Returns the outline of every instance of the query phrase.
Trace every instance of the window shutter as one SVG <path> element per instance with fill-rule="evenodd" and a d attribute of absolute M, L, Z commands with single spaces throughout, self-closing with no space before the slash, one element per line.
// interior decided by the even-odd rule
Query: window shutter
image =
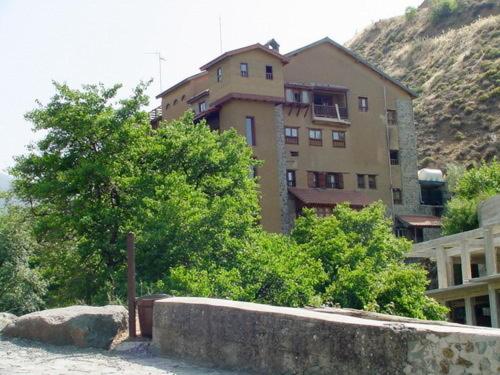
<path fill-rule="evenodd" d="M 314 177 L 314 172 L 308 172 L 308 177 L 307 175 L 308 183 L 308 187 L 313 188 L 311 187 L 315 187 L 314 185 L 315 175 Z"/>
<path fill-rule="evenodd" d="M 326 186 L 326 173 L 322 172 L 318 174 L 319 181 L 318 186 L 321 188 L 325 188 Z"/>
<path fill-rule="evenodd" d="M 344 187 L 344 182 L 343 175 L 344 174 L 340 173 L 337 175 L 338 183 L 338 187 L 339 189 L 343 189 Z"/>

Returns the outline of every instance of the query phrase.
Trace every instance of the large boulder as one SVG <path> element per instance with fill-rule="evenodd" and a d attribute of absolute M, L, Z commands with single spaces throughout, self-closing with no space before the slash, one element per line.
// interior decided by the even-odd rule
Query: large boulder
<path fill-rule="evenodd" d="M 2 331 L 5 326 L 17 319 L 17 316 L 13 314 L 4 312 L 0 312 L 0 332 Z"/>
<path fill-rule="evenodd" d="M 79 347 L 90 347 L 108 349 L 116 336 L 128 328 L 128 312 L 123 306 L 109 305 L 103 307 L 81 306 L 74 306 L 63 308 L 52 309 L 31 313 L 20 317 L 10 324 L 6 326 L 2 332 L 4 336 L 18 337 L 40 341 L 56 345 L 75 345 Z"/>

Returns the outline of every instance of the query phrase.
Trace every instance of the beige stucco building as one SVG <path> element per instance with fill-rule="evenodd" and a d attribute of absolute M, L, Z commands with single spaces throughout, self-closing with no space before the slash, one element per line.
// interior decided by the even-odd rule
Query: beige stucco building
<path fill-rule="evenodd" d="M 288 232 L 302 207 L 314 207 L 320 215 L 328 214 L 337 203 L 348 201 L 354 207 L 362 207 L 378 199 L 385 202 L 399 232 L 412 238 L 418 236 L 425 238 L 432 234 L 432 228 L 439 226 L 439 219 L 433 216 L 433 207 L 421 205 L 420 187 L 417 176 L 416 142 L 412 106 L 413 92 L 352 52 L 328 38 L 326 38 L 286 54 L 279 53 L 279 46 L 273 39 L 265 45 L 256 44 L 224 53 L 201 67 L 201 72 L 182 81 L 159 94 L 162 105 L 151 113 L 152 125 L 156 126 L 159 120 L 175 119 L 190 108 L 196 113 L 196 120 L 205 119 L 212 129 L 220 131 L 233 128 L 246 137 L 256 156 L 265 162 L 255 172 L 259 179 L 261 188 L 262 223 L 265 229 L 275 232 Z"/>
<path fill-rule="evenodd" d="M 408 256 L 412 258 L 427 258 L 436 262 L 438 287 L 430 289 L 427 294 L 450 308 L 449 320 L 454 322 L 472 325 L 479 325 L 500 328 L 500 194 L 482 203 L 479 210 L 480 228 L 473 230 L 420 243 L 413 246 L 413 250 Z"/>

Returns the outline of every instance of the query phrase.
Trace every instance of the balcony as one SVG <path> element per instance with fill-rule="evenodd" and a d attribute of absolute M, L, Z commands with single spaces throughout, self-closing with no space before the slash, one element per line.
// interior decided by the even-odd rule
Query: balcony
<path fill-rule="evenodd" d="M 163 107 L 159 106 L 149 112 L 149 115 L 150 123 L 152 126 L 152 127 L 156 128 L 160 120 L 161 122 L 162 118 L 162 108 Z"/>
<path fill-rule="evenodd" d="M 313 122 L 332 123 L 338 123 L 346 125 L 350 124 L 348 119 L 347 98 L 345 92 L 337 92 L 319 93 L 315 92 L 313 95 L 312 116 Z"/>

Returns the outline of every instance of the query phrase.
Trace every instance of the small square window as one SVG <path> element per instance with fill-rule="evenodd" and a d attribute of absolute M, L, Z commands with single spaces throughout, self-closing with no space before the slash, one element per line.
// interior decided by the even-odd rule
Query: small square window
<path fill-rule="evenodd" d="M 332 139 L 333 147 L 345 148 L 346 147 L 345 138 L 345 132 L 343 131 L 332 131 Z"/>
<path fill-rule="evenodd" d="M 377 175 L 368 175 L 368 185 L 369 189 L 377 189 L 376 176 Z"/>
<path fill-rule="evenodd" d="M 365 175 L 363 174 L 357 174 L 357 185 L 359 189 L 365 189 L 366 187 L 365 179 Z"/>
<path fill-rule="evenodd" d="M 204 101 L 202 102 L 200 102 L 199 105 L 199 111 L 200 113 L 206 111 L 206 102 Z"/>
<path fill-rule="evenodd" d="M 343 181 L 343 174 L 341 173 L 327 173 L 326 178 L 326 186 L 327 188 L 338 189 L 342 189 L 344 188 Z"/>
<path fill-rule="evenodd" d="M 397 188 L 393 188 L 392 190 L 393 196 L 393 200 L 394 204 L 402 204 L 402 193 L 401 189 Z"/>
<path fill-rule="evenodd" d="M 297 151 L 291 151 L 290 154 L 292 157 L 297 157 L 299 156 L 299 152 Z"/>
<path fill-rule="evenodd" d="M 299 143 L 298 132 L 298 128 L 290 127 L 285 127 L 285 143 L 288 144 L 297 144 Z"/>
<path fill-rule="evenodd" d="M 246 63 L 240 63 L 240 73 L 242 77 L 248 77 L 248 64 Z"/>
<path fill-rule="evenodd" d="M 399 151 L 397 150 L 390 150 L 390 164 L 393 165 L 399 165 Z"/>
<path fill-rule="evenodd" d="M 271 80 L 273 80 L 273 67 L 269 65 L 266 65 L 265 71 L 266 79 Z"/>
<path fill-rule="evenodd" d="M 358 97 L 358 100 L 359 110 L 363 112 L 367 112 L 368 110 L 368 98 L 366 97 Z"/>
<path fill-rule="evenodd" d="M 290 187 L 295 187 L 296 185 L 296 175 L 295 170 L 287 170 L 286 172 L 287 186 Z"/>
<path fill-rule="evenodd" d="M 397 125 L 397 112 L 394 110 L 387 110 L 387 121 L 389 125 Z"/>

